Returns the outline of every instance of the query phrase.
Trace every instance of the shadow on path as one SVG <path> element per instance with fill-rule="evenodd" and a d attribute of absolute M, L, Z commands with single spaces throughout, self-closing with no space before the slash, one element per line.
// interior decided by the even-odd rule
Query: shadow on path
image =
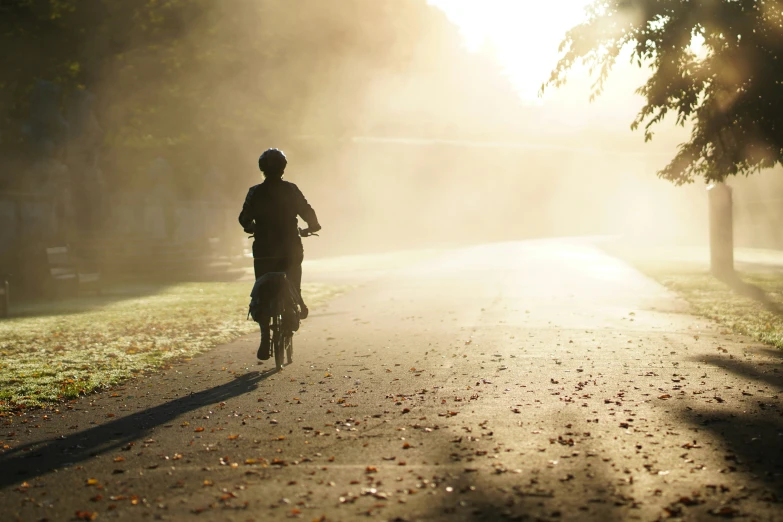
<path fill-rule="evenodd" d="M 751 473 L 768 489 L 762 493 L 762 500 L 769 502 L 783 502 L 783 408 L 778 397 L 783 391 L 783 353 L 778 350 L 768 350 L 769 354 L 774 355 L 779 361 L 763 365 L 715 356 L 700 358 L 700 362 L 716 366 L 745 379 L 750 388 L 742 394 L 745 401 L 742 414 L 735 414 L 705 410 L 686 412 L 683 417 L 687 421 L 720 437 L 731 451 L 724 456 L 725 466 L 722 472 L 727 473 L 742 471 Z M 765 385 L 771 389 L 767 391 L 757 389 Z"/>
<path fill-rule="evenodd" d="M 54 439 L 43 440 L 15 448 L 0 455 L 0 488 L 37 477 L 64 466 L 74 464 L 118 448 L 143 437 L 154 428 L 164 424 L 184 413 L 248 393 L 256 389 L 259 383 L 277 373 L 276 368 L 263 373 L 253 372 L 243 375 L 230 382 L 159 405 L 73 434 Z"/>
<path fill-rule="evenodd" d="M 428 446 L 435 449 L 427 452 L 427 461 L 446 464 L 432 469 L 436 474 L 430 477 L 423 472 L 418 476 L 419 488 L 423 495 L 431 487 L 441 492 L 426 503 L 428 507 L 422 512 L 407 513 L 407 508 L 398 506 L 405 517 L 391 520 L 447 520 L 455 522 L 503 522 L 516 521 L 543 522 L 563 520 L 592 520 L 604 522 L 628 520 L 631 515 L 640 519 L 634 500 L 625 495 L 622 487 L 615 485 L 609 463 L 585 455 L 603 453 L 598 441 L 588 437 L 580 441 L 581 454 L 578 459 L 572 455 L 564 459 L 553 455 L 564 453 L 555 447 L 546 453 L 528 448 L 523 453 L 505 452 L 499 449 L 503 444 L 494 439 L 494 430 L 519 429 L 512 423 L 496 419 L 491 428 L 473 430 L 476 437 L 470 437 L 463 431 L 457 438 L 451 429 L 431 431 Z M 567 415 L 558 419 L 563 423 L 579 423 L 575 415 Z M 545 430 L 555 433 L 559 428 L 550 424 Z M 559 461 L 557 468 L 551 465 L 553 456 Z M 499 452 L 494 459 L 486 459 L 495 451 Z"/>
<path fill-rule="evenodd" d="M 783 392 L 783 351 L 777 349 L 765 348 L 760 351 L 766 356 L 775 358 L 779 361 L 775 363 L 768 363 L 761 365 L 757 363 L 750 363 L 737 359 L 731 359 L 724 357 L 712 355 L 698 358 L 699 362 L 715 366 L 732 373 L 747 380 L 761 381 L 770 386 L 775 387 L 778 391 Z"/>
<path fill-rule="evenodd" d="M 770 298 L 769 294 L 765 290 L 758 286 L 743 281 L 735 271 L 734 273 L 722 275 L 717 278 L 727 285 L 734 291 L 739 294 L 757 301 L 763 305 L 769 312 L 779 315 L 783 315 L 783 307 L 777 302 Z"/>

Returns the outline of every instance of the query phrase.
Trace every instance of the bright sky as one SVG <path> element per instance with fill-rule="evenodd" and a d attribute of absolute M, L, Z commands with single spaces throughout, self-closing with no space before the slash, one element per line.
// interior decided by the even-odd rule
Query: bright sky
<path fill-rule="evenodd" d="M 467 48 L 476 51 L 488 45 L 518 91 L 523 102 L 539 108 L 540 121 L 549 122 L 550 128 L 579 129 L 589 132 L 599 129 L 622 133 L 630 133 L 629 127 L 645 100 L 634 91 L 644 83 L 649 75 L 649 70 L 639 68 L 620 57 L 606 83 L 604 92 L 591 104 L 589 100 L 593 81 L 584 67 L 576 67 L 569 72 L 567 85 L 559 88 L 548 88 L 543 99 L 539 97 L 540 87 L 549 77 L 559 58 L 558 48 L 568 30 L 586 19 L 585 9 L 593 0 L 426 0 L 431 4 L 444 11 L 449 19 L 461 29 Z M 664 147 L 681 142 L 687 130 L 665 123 L 657 127 L 655 143 Z M 649 152 L 651 147 L 643 145 L 643 132 L 636 132 L 641 151 Z"/>
<path fill-rule="evenodd" d="M 585 19 L 585 8 L 592 0 L 427 0 L 432 4 L 443 10 L 452 21 L 460 27 L 468 47 L 474 51 L 487 44 L 491 46 L 523 98 L 531 102 L 538 99 L 538 91 L 557 62 L 559 45 L 568 29 L 578 24 Z"/>
<path fill-rule="evenodd" d="M 591 86 L 595 79 L 590 77 L 586 69 L 578 66 L 569 72 L 567 85 L 559 88 L 548 88 L 543 99 L 539 97 L 540 87 L 549 77 L 559 58 L 558 48 L 568 30 L 587 19 L 585 9 L 593 0 L 426 0 L 431 4 L 444 11 L 449 19 L 460 28 L 468 48 L 475 51 L 488 45 L 518 91 L 524 103 L 539 106 L 546 119 L 554 125 L 592 129 L 603 128 L 625 133 L 645 101 L 634 91 L 645 83 L 650 71 L 632 65 L 621 57 L 606 82 L 604 92 L 593 103 L 589 102 Z M 669 125 L 658 127 L 659 137 L 668 133 Z M 643 134 L 638 132 L 641 143 Z"/>

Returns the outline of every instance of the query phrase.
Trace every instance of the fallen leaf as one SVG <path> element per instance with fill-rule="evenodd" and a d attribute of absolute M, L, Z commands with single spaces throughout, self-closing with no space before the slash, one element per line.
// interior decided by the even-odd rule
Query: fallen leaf
<path fill-rule="evenodd" d="M 729 506 L 722 506 L 711 511 L 711 513 L 718 516 L 729 517 L 733 517 L 739 515 L 739 510 L 733 507 Z"/>

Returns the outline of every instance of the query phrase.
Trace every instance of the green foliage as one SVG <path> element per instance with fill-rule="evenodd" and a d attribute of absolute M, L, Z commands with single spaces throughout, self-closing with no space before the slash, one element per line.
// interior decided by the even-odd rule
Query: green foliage
<path fill-rule="evenodd" d="M 693 123 L 690 140 L 681 145 L 675 157 L 658 175 L 677 184 L 692 182 L 697 176 L 709 181 L 720 181 L 731 175 L 752 173 L 775 166 L 783 160 L 783 66 L 783 2 L 775 0 L 598 0 L 590 7 L 587 21 L 569 31 L 561 46 L 562 56 L 545 87 L 563 85 L 570 69 L 577 63 L 584 62 L 598 72 L 593 95 L 599 94 L 610 71 L 623 50 L 630 49 L 632 62 L 653 72 L 638 92 L 646 98 L 646 103 L 631 126 L 634 130 L 643 125 L 646 139 L 652 139 L 652 128 L 671 112 L 679 125 Z M 702 41 L 704 53 L 693 52 Z"/>

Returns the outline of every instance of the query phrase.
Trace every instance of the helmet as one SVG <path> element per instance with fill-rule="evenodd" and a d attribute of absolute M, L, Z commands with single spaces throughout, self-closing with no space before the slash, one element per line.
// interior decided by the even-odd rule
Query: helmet
<path fill-rule="evenodd" d="M 287 164 L 287 160 L 285 154 L 280 150 L 276 148 L 270 148 L 263 153 L 259 158 L 258 165 L 259 163 L 259 169 L 265 173 L 274 175 L 278 174 L 282 174 Z"/>

